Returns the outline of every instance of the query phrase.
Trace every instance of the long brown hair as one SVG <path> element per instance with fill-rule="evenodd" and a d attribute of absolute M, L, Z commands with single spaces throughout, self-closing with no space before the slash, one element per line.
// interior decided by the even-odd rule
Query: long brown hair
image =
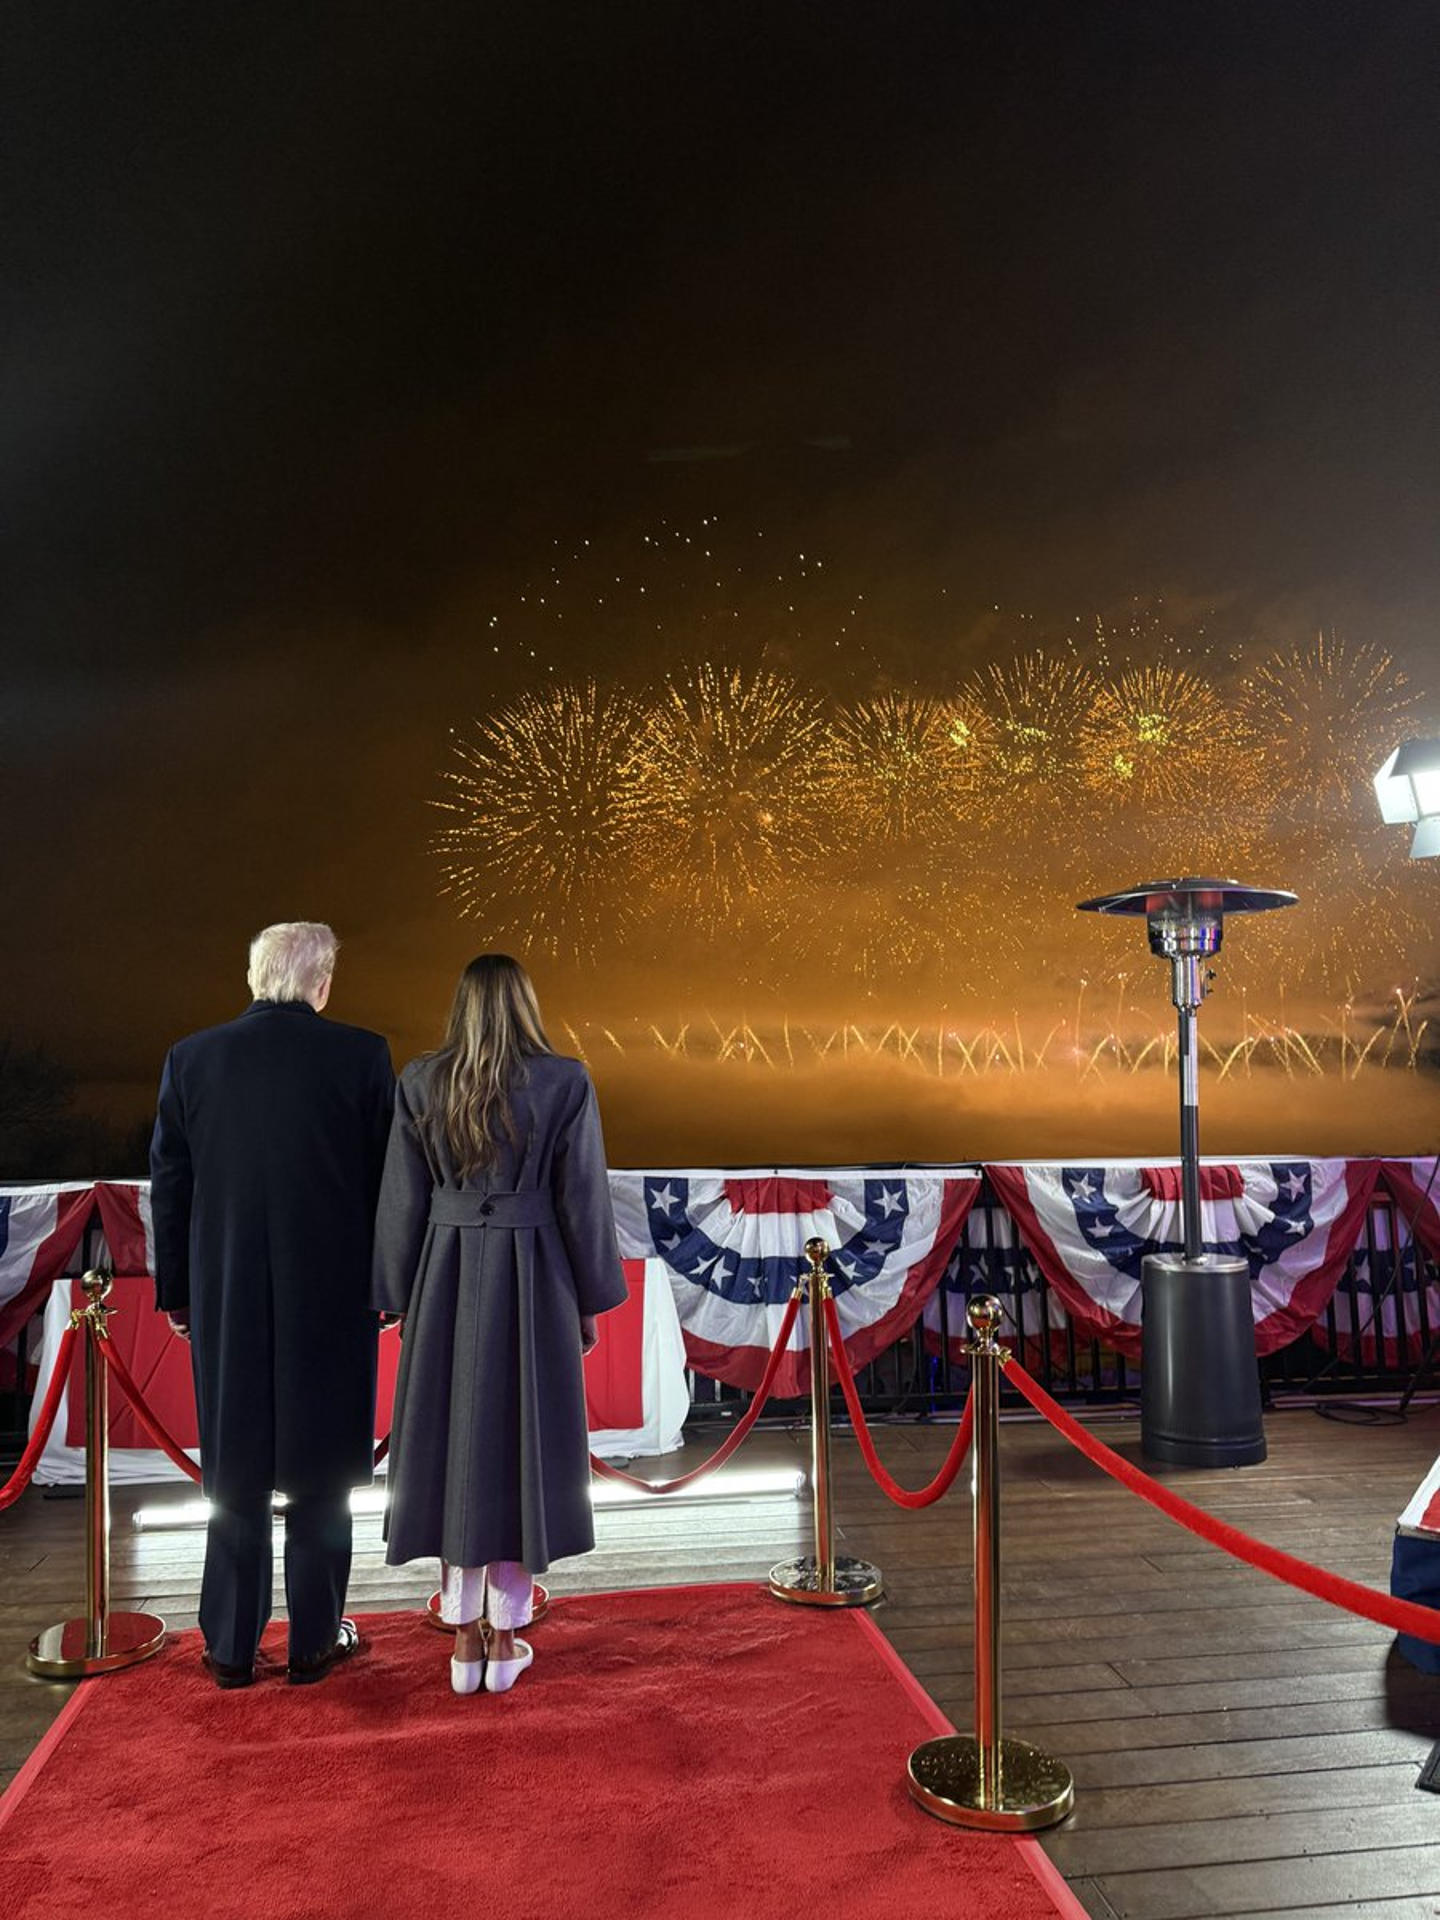
<path fill-rule="evenodd" d="M 493 1161 L 502 1136 L 512 1136 L 509 1092 L 530 1056 L 555 1052 L 545 1032 L 533 983 L 523 966 L 507 954 L 485 952 L 469 962 L 458 982 L 438 1063 L 430 1120 L 440 1140 L 448 1147 L 456 1169 L 462 1179 Z"/>

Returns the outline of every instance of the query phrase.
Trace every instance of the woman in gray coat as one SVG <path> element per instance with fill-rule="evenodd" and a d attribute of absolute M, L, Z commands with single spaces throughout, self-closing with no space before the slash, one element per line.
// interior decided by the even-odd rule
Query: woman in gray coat
<path fill-rule="evenodd" d="M 529 1623 L 533 1578 L 556 1560 L 594 1547 L 582 1357 L 596 1343 L 596 1316 L 625 1300 L 595 1091 L 583 1066 L 550 1048 L 529 975 L 509 955 L 485 954 L 472 961 L 459 980 L 443 1048 L 410 1064 L 400 1076 L 377 1214 L 372 1305 L 405 1323 L 392 1429 L 386 1557 L 391 1564 L 436 1554 L 442 1561 L 442 1618 L 457 1629 L 451 1681 L 457 1692 L 506 1691 L 534 1657 L 515 1630 Z"/>

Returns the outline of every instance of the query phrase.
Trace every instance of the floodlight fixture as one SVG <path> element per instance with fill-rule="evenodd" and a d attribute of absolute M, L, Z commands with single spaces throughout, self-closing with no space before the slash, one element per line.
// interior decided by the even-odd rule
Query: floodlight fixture
<path fill-rule="evenodd" d="M 1383 821 L 1388 824 L 1415 824 L 1410 853 L 1412 859 L 1440 856 L 1440 738 L 1408 740 L 1397 747 L 1374 777 L 1374 786 Z"/>

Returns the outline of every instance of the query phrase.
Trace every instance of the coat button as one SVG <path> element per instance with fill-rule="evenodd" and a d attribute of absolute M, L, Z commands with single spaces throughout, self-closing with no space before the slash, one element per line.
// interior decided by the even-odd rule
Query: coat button
<path fill-rule="evenodd" d="M 479 1210 L 482 1216 L 488 1216 L 492 1214 L 494 1210 L 493 1204 L 488 1200 L 483 1202 Z"/>

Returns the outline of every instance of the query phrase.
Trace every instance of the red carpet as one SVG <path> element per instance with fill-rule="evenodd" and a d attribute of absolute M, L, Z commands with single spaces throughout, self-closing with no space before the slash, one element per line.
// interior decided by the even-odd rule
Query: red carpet
<path fill-rule="evenodd" d="M 720 1586 L 560 1599 L 535 1633 L 537 1664 L 510 1695 L 458 1698 L 448 1691 L 449 1642 L 404 1613 L 362 1619 L 367 1647 L 319 1686 L 294 1689 L 272 1674 L 245 1691 L 220 1692 L 199 1667 L 193 1633 L 148 1665 L 81 1685 L 58 1725 L 0 1803 L 0 1911 L 10 1920 L 422 1920 L 689 1920 L 709 1910 L 768 1920 L 814 1915 L 1043 1920 L 1082 1913 L 1032 1842 L 970 1834 L 936 1823 L 909 1803 L 903 1776 L 910 1747 L 946 1726 L 866 1616 L 786 1608 L 752 1586 Z"/>

